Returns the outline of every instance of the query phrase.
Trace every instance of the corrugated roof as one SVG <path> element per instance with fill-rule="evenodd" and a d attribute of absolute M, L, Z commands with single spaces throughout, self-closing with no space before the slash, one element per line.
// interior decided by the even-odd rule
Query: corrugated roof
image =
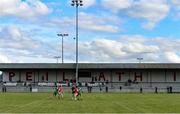
<path fill-rule="evenodd" d="M 180 69 L 180 63 L 79 63 L 79 69 Z M 65 64 L 57 63 L 59 64 L 55 63 L 0 63 L 0 68 L 1 70 L 6 69 L 74 69 L 76 68 L 76 64 L 74 63 L 63 63 Z"/>

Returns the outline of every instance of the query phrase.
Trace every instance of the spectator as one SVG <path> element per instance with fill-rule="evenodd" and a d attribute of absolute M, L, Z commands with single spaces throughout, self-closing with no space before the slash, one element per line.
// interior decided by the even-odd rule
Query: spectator
<path fill-rule="evenodd" d="M 155 89 L 155 93 L 158 93 L 158 90 L 157 92 L 158 88 L 156 86 Z"/>
<path fill-rule="evenodd" d="M 4 86 L 3 84 L 2 91 L 3 93 L 4 91 Z"/>
<path fill-rule="evenodd" d="M 2 92 L 6 92 L 6 87 L 7 86 L 3 85 L 2 90 Z"/>
<path fill-rule="evenodd" d="M 87 86 L 88 93 L 90 93 L 90 87 L 88 83 Z"/>
<path fill-rule="evenodd" d="M 26 82 L 24 82 L 24 86 L 26 86 Z"/>
<path fill-rule="evenodd" d="M 172 92 L 172 87 L 170 85 L 169 90 L 171 94 Z"/>
<path fill-rule="evenodd" d="M 92 86 L 90 86 L 90 94 L 92 91 Z"/>
<path fill-rule="evenodd" d="M 167 85 L 167 93 L 169 93 L 169 87 Z"/>
<path fill-rule="evenodd" d="M 29 87 L 30 85 L 30 92 L 32 92 L 32 85 L 30 83 Z"/>
<path fill-rule="evenodd" d="M 130 86 L 132 82 L 132 80 L 130 79 L 128 79 L 127 84 L 127 86 Z"/>
<path fill-rule="evenodd" d="M 106 86 L 106 94 L 108 91 L 108 86 Z"/>
<path fill-rule="evenodd" d="M 128 79 L 128 83 L 132 83 L 131 79 Z"/>
<path fill-rule="evenodd" d="M 121 85 L 119 89 L 120 89 L 121 92 L 122 88 Z"/>
<path fill-rule="evenodd" d="M 67 85 L 68 85 L 69 88 L 70 86 L 70 82 L 69 81 Z"/>
<path fill-rule="evenodd" d="M 100 93 L 102 90 L 101 85 L 100 87 Z"/>
<path fill-rule="evenodd" d="M 140 93 L 144 92 L 143 91 L 142 86 L 140 89 Z"/>

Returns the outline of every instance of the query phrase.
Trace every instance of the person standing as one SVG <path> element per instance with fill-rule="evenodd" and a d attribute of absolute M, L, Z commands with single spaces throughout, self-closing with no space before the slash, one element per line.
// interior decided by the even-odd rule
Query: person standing
<path fill-rule="evenodd" d="M 82 88 L 79 87 L 78 90 L 78 96 L 77 94 L 78 100 L 82 99 Z"/>
<path fill-rule="evenodd" d="M 78 91 L 78 87 L 76 86 L 74 89 L 74 99 L 77 100 Z"/>
<path fill-rule="evenodd" d="M 57 86 L 54 86 L 53 91 L 53 96 L 55 96 L 55 98 L 58 92 Z"/>
<path fill-rule="evenodd" d="M 62 100 L 63 96 L 63 90 L 61 84 L 58 88 L 58 99 L 60 99 L 60 96 Z"/>

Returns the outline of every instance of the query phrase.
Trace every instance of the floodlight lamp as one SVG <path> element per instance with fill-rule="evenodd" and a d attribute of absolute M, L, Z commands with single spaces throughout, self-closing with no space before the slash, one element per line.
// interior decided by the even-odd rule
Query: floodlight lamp
<path fill-rule="evenodd" d="M 73 0 L 72 1 L 71 5 L 74 6 L 75 5 L 75 1 Z"/>
<path fill-rule="evenodd" d="M 68 36 L 68 34 L 64 34 L 64 36 Z"/>

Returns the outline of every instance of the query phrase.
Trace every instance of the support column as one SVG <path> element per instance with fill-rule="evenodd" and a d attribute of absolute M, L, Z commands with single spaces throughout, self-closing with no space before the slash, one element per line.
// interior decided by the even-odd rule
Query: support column
<path fill-rule="evenodd" d="M 21 83 L 21 70 L 19 70 L 19 80 Z"/>
<path fill-rule="evenodd" d="M 39 69 L 38 71 L 38 83 L 39 81 Z"/>
<path fill-rule="evenodd" d="M 165 76 L 164 81 L 167 82 L 167 70 L 165 68 Z"/>
<path fill-rule="evenodd" d="M 150 87 L 152 87 L 152 71 L 150 69 Z"/>
<path fill-rule="evenodd" d="M 113 87 L 113 81 L 112 70 L 109 72 L 111 72 L 110 76 L 111 88 Z"/>
<path fill-rule="evenodd" d="M 35 82 L 35 76 L 36 72 L 35 71 L 37 70 L 33 70 L 34 74 L 34 84 Z"/>
<path fill-rule="evenodd" d="M 57 83 L 57 78 L 58 70 L 56 68 L 56 81 Z"/>

